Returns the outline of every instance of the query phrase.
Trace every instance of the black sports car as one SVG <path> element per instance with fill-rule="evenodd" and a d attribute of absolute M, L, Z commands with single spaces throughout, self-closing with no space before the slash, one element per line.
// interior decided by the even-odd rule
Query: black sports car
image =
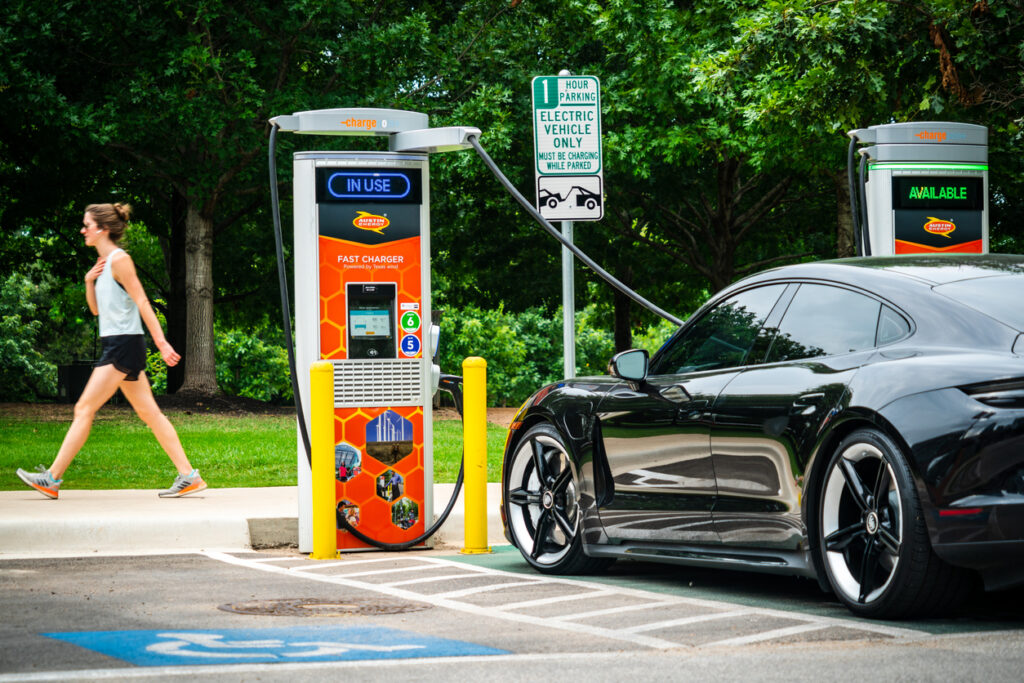
<path fill-rule="evenodd" d="M 507 537 L 539 572 L 568 573 L 594 572 L 621 557 L 816 577 L 857 615 L 888 618 L 943 612 L 967 597 L 980 576 L 988 590 L 1024 584 L 1024 255 L 952 255 L 855 259 L 797 265 L 767 271 L 734 284 L 712 298 L 651 358 L 642 350 L 623 351 L 610 361 L 610 376 L 578 378 L 546 386 L 529 398 L 513 419 L 504 455 L 502 516 Z"/>

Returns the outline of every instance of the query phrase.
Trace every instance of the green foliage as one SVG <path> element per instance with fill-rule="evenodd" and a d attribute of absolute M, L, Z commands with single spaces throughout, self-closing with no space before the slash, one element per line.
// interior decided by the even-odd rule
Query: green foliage
<path fill-rule="evenodd" d="M 56 366 L 46 361 L 37 348 L 44 324 L 38 319 L 40 293 L 28 277 L 18 273 L 12 273 L 0 285 L 0 398 L 5 401 L 29 401 L 56 394 Z"/>
<path fill-rule="evenodd" d="M 159 351 L 151 349 L 147 349 L 147 359 L 145 372 L 154 394 L 161 394 L 166 393 L 167 387 L 167 366 L 163 360 Z"/>
<path fill-rule="evenodd" d="M 255 399 L 266 402 L 283 403 L 293 400 L 287 353 L 282 345 L 271 343 L 266 340 L 272 337 L 265 323 L 262 328 L 244 330 L 236 328 L 216 330 L 217 381 L 222 390 L 229 394 Z"/>
<path fill-rule="evenodd" d="M 834 256 L 847 129 L 895 120 L 949 119 L 989 126 L 992 250 L 1021 252 L 1024 241 L 1024 82 L 1021 78 L 1022 1 L 966 2 L 955 0 L 705 0 L 701 2 L 556 0 L 389 3 L 297 0 L 288 3 L 142 0 L 122 6 L 114 22 L 107 4 L 75 0 L 8 0 L 0 30 L 0 217 L 0 273 L 25 272 L 42 296 L 17 313 L 17 338 L 4 327 L 4 344 L 22 344 L 26 333 L 35 336 L 31 349 L 51 364 L 91 355 L 96 329 L 83 301 L 81 277 L 95 256 L 76 235 L 84 204 L 115 199 L 136 203 L 141 229 L 128 232 L 134 259 L 155 307 L 183 311 L 186 273 L 213 272 L 199 290 L 217 301 L 219 379 L 230 393 L 284 397 L 291 391 L 278 383 L 280 357 L 260 320 L 278 317 L 264 160 L 268 117 L 300 110 L 354 106 L 406 108 L 428 113 L 433 126 L 478 125 L 485 148 L 527 196 L 533 195 L 530 78 L 565 69 L 602 78 L 606 216 L 576 232 L 576 242 L 615 275 L 678 316 L 701 294 L 777 261 Z M 558 248 L 502 190 L 472 152 L 431 157 L 434 302 L 467 331 L 446 331 L 445 340 L 489 359 L 508 403 L 534 382 L 561 376 Z M 585 310 L 578 326 L 580 373 L 601 371 L 609 353 L 603 329 L 627 318 L 607 287 L 581 267 L 577 276 L 600 313 Z M 290 152 L 311 146 L 310 138 L 281 135 L 279 155 L 283 214 L 290 215 Z M 209 223 L 213 246 L 187 271 L 184 233 Z M 658 347 L 666 329 L 640 330 L 653 318 L 627 303 L 636 346 Z M 383 149 L 383 139 L 318 138 L 317 148 Z M 207 232 L 191 235 L 190 255 L 208 246 Z M 184 340 L 184 316 L 168 315 L 172 324 Z M 163 370 L 157 362 L 150 373 L 159 387 Z M 499 347 L 488 346 L 498 333 L 511 341 Z M 290 221 L 285 220 L 285 250 L 290 250 Z M 459 372 L 454 355 L 444 369 Z"/>
<path fill-rule="evenodd" d="M 479 356 L 487 361 L 488 405 L 517 405 L 543 385 L 564 378 L 561 310 L 551 315 L 536 307 L 514 314 L 501 308 L 487 310 L 468 306 L 465 310 L 445 311 L 440 346 L 440 365 L 443 372 L 462 375 L 461 364 L 466 357 Z M 604 375 L 609 360 L 614 353 L 614 345 L 611 332 L 594 324 L 597 308 L 592 303 L 576 313 L 576 351 L 578 376 Z M 660 323 L 638 332 L 638 339 L 656 350 L 670 333 L 672 325 Z"/>

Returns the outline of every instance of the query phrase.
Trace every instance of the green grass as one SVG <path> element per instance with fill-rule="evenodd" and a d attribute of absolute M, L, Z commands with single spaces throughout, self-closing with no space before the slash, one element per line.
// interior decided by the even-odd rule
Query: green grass
<path fill-rule="evenodd" d="M 455 481 L 459 470 L 463 439 L 462 426 L 461 421 L 445 420 L 434 421 L 434 482 L 451 483 Z M 492 423 L 487 423 L 487 481 L 492 482 L 500 481 L 500 467 L 506 437 L 508 430 Z"/>
<path fill-rule="evenodd" d="M 239 487 L 288 486 L 296 484 L 296 431 L 294 418 L 290 416 L 236 416 L 167 412 L 193 465 L 199 469 L 212 487 L 224 488 Z M 64 488 L 70 489 L 167 488 L 175 476 L 174 468 L 148 429 L 132 412 L 105 409 L 97 416 L 87 442 L 67 471 Z M 14 473 L 18 466 L 31 471 L 38 463 L 49 467 L 63 439 L 71 420 L 49 420 L 0 414 L 0 490 L 18 490 L 25 486 Z M 459 421 L 444 420 L 434 422 L 434 482 L 455 482 L 462 450 L 462 427 Z M 488 423 L 488 481 L 498 481 L 506 429 Z"/>

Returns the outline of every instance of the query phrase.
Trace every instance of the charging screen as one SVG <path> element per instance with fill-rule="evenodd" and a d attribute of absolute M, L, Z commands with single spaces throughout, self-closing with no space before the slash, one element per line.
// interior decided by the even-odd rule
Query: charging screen
<path fill-rule="evenodd" d="M 351 334 L 353 338 L 386 337 L 390 336 L 390 310 L 372 308 L 370 309 L 358 309 L 350 311 Z"/>
<path fill-rule="evenodd" d="M 397 358 L 396 333 L 396 283 L 347 283 L 347 306 L 348 358 Z"/>

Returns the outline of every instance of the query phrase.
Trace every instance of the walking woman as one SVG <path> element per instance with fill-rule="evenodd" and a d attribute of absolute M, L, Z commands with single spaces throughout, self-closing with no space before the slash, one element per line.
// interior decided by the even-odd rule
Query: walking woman
<path fill-rule="evenodd" d="M 74 409 L 73 421 L 49 470 L 39 466 L 35 474 L 17 469 L 18 476 L 27 484 L 49 498 L 57 499 L 64 472 L 87 440 L 96 412 L 120 389 L 138 415 L 150 429 L 179 472 L 170 488 L 159 493 L 160 497 L 180 497 L 206 489 L 206 484 L 189 462 L 174 428 L 158 407 L 144 371 L 146 364 L 146 346 L 142 325 L 143 321 L 168 367 L 176 365 L 181 358 L 167 340 L 136 273 L 132 259 L 118 244 L 126 229 L 131 209 L 128 204 L 93 204 L 86 207 L 81 231 L 86 245 L 97 249 L 98 260 L 85 276 L 86 296 L 90 311 L 99 317 L 99 332 L 102 344 L 102 356 L 96 363 L 85 388 Z"/>

